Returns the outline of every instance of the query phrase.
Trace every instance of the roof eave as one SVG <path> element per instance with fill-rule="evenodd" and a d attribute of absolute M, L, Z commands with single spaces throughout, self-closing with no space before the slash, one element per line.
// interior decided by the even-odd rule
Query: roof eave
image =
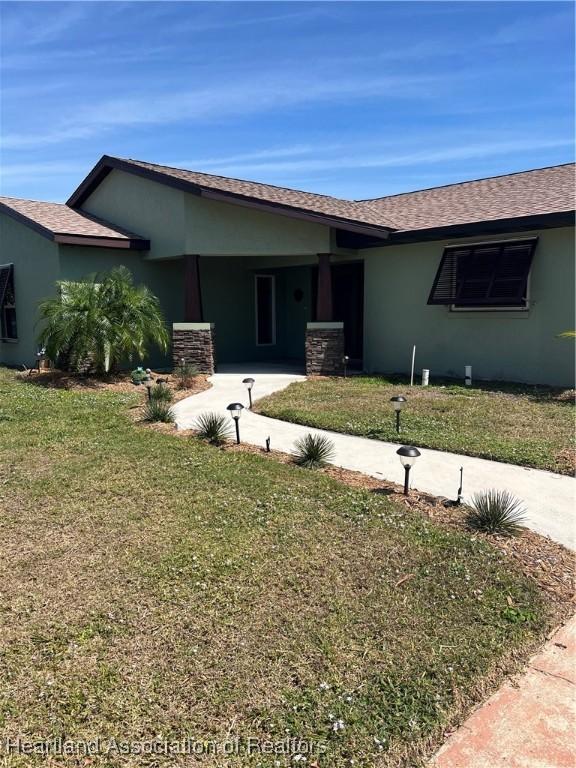
<path fill-rule="evenodd" d="M 534 215 L 456 224 L 454 225 L 416 230 L 400 230 L 393 232 L 383 245 L 389 246 L 400 244 L 443 240 L 449 238 L 467 237 L 482 235 L 502 234 L 508 232 L 565 227 L 575 225 L 575 210 L 567 210 Z M 360 247 L 370 248 L 377 247 L 383 244 L 375 242 Z"/>
<path fill-rule="evenodd" d="M 54 242 L 64 245 L 77 245 L 93 247 L 101 247 L 117 249 L 134 250 L 150 250 L 150 241 L 144 239 L 118 238 L 102 236 L 96 236 L 60 233 L 55 233 L 53 237 Z"/>

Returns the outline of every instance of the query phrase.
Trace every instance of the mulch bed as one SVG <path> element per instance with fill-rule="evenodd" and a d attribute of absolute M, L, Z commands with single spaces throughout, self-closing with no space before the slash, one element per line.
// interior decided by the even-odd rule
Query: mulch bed
<path fill-rule="evenodd" d="M 51 388 L 78 391 L 95 392 L 106 391 L 131 394 L 141 392 L 144 400 L 147 389 L 142 385 L 133 385 L 129 372 L 123 372 L 102 378 L 91 376 L 84 376 L 53 369 L 39 372 L 35 371 L 19 374 L 23 382 Z M 206 375 L 200 374 L 193 377 L 192 386 L 185 388 L 179 387 L 175 375 L 152 371 L 153 380 L 160 378 L 165 380 L 166 384 L 173 394 L 173 403 L 211 387 Z M 138 410 L 141 406 L 137 406 L 132 410 Z"/>

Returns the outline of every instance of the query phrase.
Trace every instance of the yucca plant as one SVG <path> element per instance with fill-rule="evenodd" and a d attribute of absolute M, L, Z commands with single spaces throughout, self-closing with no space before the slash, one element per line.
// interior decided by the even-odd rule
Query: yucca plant
<path fill-rule="evenodd" d="M 492 489 L 475 494 L 472 499 L 472 507 L 467 518 L 468 525 L 474 529 L 489 533 L 507 536 L 515 536 L 521 534 L 526 512 L 521 501 L 508 491 L 503 491 Z"/>
<path fill-rule="evenodd" d="M 198 436 L 213 445 L 219 446 L 225 443 L 229 438 L 231 434 L 227 418 L 221 414 L 215 413 L 203 413 L 197 418 L 196 428 Z"/>
<path fill-rule="evenodd" d="M 172 402 L 173 398 L 173 394 L 171 390 L 167 387 L 163 385 L 156 385 L 150 388 L 150 399 L 159 402 L 163 402 L 168 403 Z"/>
<path fill-rule="evenodd" d="M 178 384 L 178 388 L 183 389 L 187 389 L 192 387 L 194 383 L 194 378 L 198 373 L 198 369 L 196 365 L 188 362 L 182 357 L 179 364 L 174 371 Z"/>
<path fill-rule="evenodd" d="M 174 413 L 170 405 L 170 403 L 162 400 L 150 399 L 146 404 L 144 411 L 144 420 L 150 422 L 174 423 L 175 419 Z"/>
<path fill-rule="evenodd" d="M 302 467 L 311 468 L 316 468 L 324 466 L 334 456 L 335 450 L 334 443 L 324 436 L 309 433 L 295 442 L 294 459 L 295 463 Z"/>

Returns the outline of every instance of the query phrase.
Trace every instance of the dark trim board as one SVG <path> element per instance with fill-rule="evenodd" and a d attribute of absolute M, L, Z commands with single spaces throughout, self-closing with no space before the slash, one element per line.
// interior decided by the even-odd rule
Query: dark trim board
<path fill-rule="evenodd" d="M 134 239 L 90 236 L 79 235 L 55 234 L 53 238 L 54 242 L 66 245 L 80 245 L 92 247 L 102 247 L 131 250 L 150 250 L 150 240 Z"/>
<path fill-rule="evenodd" d="M 478 222 L 419 230 L 399 231 L 393 232 L 384 240 L 355 235 L 341 230 L 336 230 L 336 245 L 343 248 L 354 248 L 358 250 L 381 247 L 386 247 L 409 243 L 418 243 L 456 238 L 473 237 L 552 228 L 575 226 L 575 211 L 565 211 L 539 215 Z"/>

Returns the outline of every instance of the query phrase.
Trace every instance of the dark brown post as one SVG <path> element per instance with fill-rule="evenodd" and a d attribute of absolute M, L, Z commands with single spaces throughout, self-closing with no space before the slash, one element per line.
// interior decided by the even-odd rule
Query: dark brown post
<path fill-rule="evenodd" d="M 185 322 L 203 322 L 199 266 L 199 255 L 184 255 L 184 318 Z"/>
<path fill-rule="evenodd" d="M 324 253 L 318 255 L 319 262 L 318 267 L 317 301 L 316 312 L 316 318 L 318 322 L 327 322 L 332 321 L 332 284 L 330 260 L 330 254 Z"/>

